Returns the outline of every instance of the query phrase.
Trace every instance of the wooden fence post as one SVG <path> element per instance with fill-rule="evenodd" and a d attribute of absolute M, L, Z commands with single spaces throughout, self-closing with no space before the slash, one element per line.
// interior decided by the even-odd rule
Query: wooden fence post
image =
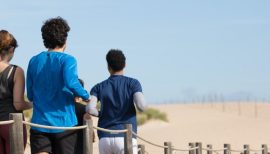
<path fill-rule="evenodd" d="M 94 138 L 93 134 L 94 136 L 93 131 L 94 131 L 93 128 L 93 123 L 92 119 L 86 119 L 88 120 L 84 120 L 84 125 L 88 125 L 87 126 L 83 131 L 83 138 L 84 136 L 83 145 L 83 149 L 84 147 L 83 152 L 85 154 L 93 154 L 93 136 Z"/>
<path fill-rule="evenodd" d="M 208 144 L 207 147 L 209 150 L 207 150 L 207 154 L 212 154 L 212 145 L 210 144 Z"/>
<path fill-rule="evenodd" d="M 191 149 L 190 151 L 189 149 L 189 154 L 195 154 L 195 149 Z M 195 146 L 195 144 L 193 143 L 189 143 L 189 147 L 192 148 L 196 147 Z"/>
<path fill-rule="evenodd" d="M 22 114 L 20 113 L 12 113 L 9 115 L 9 119 L 12 120 L 14 120 L 14 123 L 10 125 L 10 135 L 9 133 L 10 139 L 10 150 L 11 154 L 24 154 L 24 149 L 23 130 L 23 126 L 22 119 L 23 121 Z"/>
<path fill-rule="evenodd" d="M 250 149 L 249 145 L 245 144 L 244 147 L 244 154 L 250 154 Z"/>
<path fill-rule="evenodd" d="M 196 141 L 195 146 L 199 148 L 196 149 L 196 154 L 202 154 L 202 143 L 201 142 L 197 142 Z"/>
<path fill-rule="evenodd" d="M 145 154 L 145 146 L 141 144 L 139 144 L 138 146 L 139 152 L 138 150 L 138 154 Z"/>
<path fill-rule="evenodd" d="M 172 146 L 171 142 L 164 142 L 164 146 L 167 146 L 167 148 L 164 148 L 164 154 L 172 154 Z"/>
<path fill-rule="evenodd" d="M 268 154 L 268 149 L 266 144 L 263 144 L 262 147 L 262 154 Z"/>
<path fill-rule="evenodd" d="M 224 144 L 224 154 L 230 154 L 231 153 L 230 149 L 231 151 L 231 145 L 229 144 Z"/>
<path fill-rule="evenodd" d="M 133 154 L 133 150 L 132 137 L 132 125 L 130 124 L 126 124 L 126 127 L 127 131 L 124 138 L 124 148 L 125 154 Z"/>

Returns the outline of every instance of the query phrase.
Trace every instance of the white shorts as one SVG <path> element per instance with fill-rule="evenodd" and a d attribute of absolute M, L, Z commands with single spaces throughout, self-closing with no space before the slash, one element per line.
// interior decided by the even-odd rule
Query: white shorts
<path fill-rule="evenodd" d="M 124 154 L 124 137 L 104 137 L 99 140 L 99 154 Z M 137 140 L 133 138 L 132 140 L 133 146 L 133 154 L 137 154 L 138 152 L 137 144 Z"/>

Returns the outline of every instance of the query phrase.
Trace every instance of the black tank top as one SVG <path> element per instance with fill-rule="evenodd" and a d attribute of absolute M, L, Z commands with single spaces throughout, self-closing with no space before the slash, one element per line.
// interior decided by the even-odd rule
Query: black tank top
<path fill-rule="evenodd" d="M 13 95 L 14 77 L 17 66 L 15 65 L 10 65 L 1 72 L 0 73 L 0 121 L 9 120 L 9 113 L 17 113 L 20 112 L 16 110 L 13 104 Z"/>

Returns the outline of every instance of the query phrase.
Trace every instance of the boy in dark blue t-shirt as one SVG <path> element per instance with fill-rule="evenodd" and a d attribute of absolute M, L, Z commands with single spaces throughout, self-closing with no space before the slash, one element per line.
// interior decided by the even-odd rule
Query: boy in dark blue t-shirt
<path fill-rule="evenodd" d="M 86 111 L 91 114 L 99 117 L 98 123 L 98 127 L 114 130 L 121 130 L 125 129 L 125 124 L 132 124 L 133 132 L 137 133 L 136 111 L 134 103 L 139 111 L 143 111 L 145 108 L 145 103 L 141 85 L 139 81 L 135 79 L 128 77 L 124 76 L 123 70 L 125 66 L 125 57 L 121 50 L 112 49 L 107 53 L 106 58 L 108 66 L 108 70 L 110 74 L 110 77 L 104 81 L 95 85 L 90 91 L 91 99 L 86 108 Z M 99 150 L 100 154 L 113 153 L 124 153 L 124 133 L 116 134 L 112 134 L 100 131 L 98 131 L 99 143 Z M 137 153 L 137 142 L 135 138 L 133 138 L 133 153 Z M 101 104 L 99 112 L 96 108 L 97 101 L 100 101 Z"/>

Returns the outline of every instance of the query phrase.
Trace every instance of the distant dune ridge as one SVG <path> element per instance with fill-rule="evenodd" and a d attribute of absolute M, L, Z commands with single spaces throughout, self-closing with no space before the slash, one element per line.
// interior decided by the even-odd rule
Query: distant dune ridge
<path fill-rule="evenodd" d="M 156 144 L 163 145 L 165 141 L 170 141 L 175 148 L 184 149 L 188 149 L 188 142 L 202 142 L 202 146 L 206 149 L 206 144 L 212 144 L 214 149 L 222 149 L 225 143 L 231 144 L 231 148 L 235 150 L 243 150 L 243 144 L 249 144 L 251 149 L 261 149 L 262 144 L 267 144 L 270 148 L 270 103 L 241 102 L 243 103 L 235 102 L 229 103 L 211 103 L 179 104 L 151 105 L 150 107 L 154 108 L 166 113 L 168 118 L 168 122 L 160 121 L 150 121 L 143 125 L 138 127 L 138 135 Z M 165 153 L 163 149 L 148 144 L 138 139 L 139 144 L 145 144 L 145 150 L 150 154 L 160 154 Z M 98 141 L 94 143 L 94 154 L 98 153 Z M 94 117 L 94 125 L 97 125 L 97 119 Z M 29 154 L 29 147 L 25 153 Z M 176 153 L 184 153 L 182 152 L 173 152 Z M 204 150 L 203 153 L 207 153 Z"/>

